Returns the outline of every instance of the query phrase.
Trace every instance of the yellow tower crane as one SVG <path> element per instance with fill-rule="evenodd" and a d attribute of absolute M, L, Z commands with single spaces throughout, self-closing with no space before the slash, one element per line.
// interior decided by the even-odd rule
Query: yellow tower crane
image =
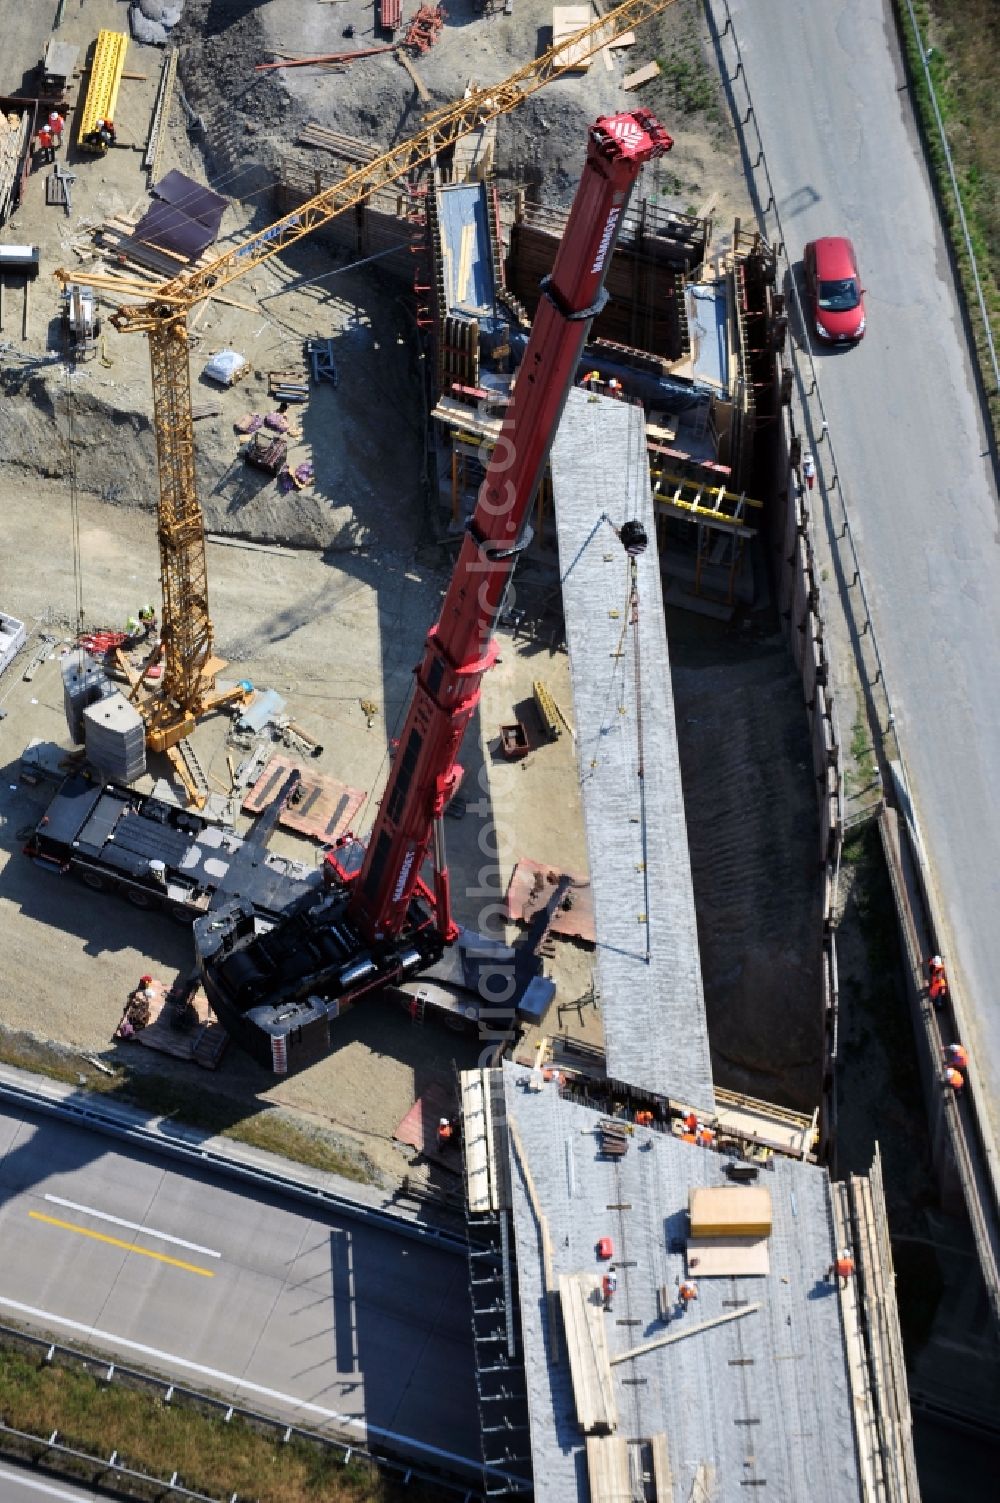
<path fill-rule="evenodd" d="M 121 331 L 147 333 L 152 371 L 153 412 L 160 490 L 157 518 L 163 600 L 161 642 L 162 677 L 156 689 L 145 682 L 148 662 L 133 682 L 133 696 L 144 719 L 149 750 L 168 753 L 193 803 L 205 803 L 178 747 L 204 715 L 245 695 L 241 686 L 219 694 L 215 677 L 225 665 L 213 652 L 213 626 L 209 612 L 204 523 L 196 488 L 187 317 L 193 306 L 422 164 L 462 136 L 513 109 L 552 80 L 571 71 L 611 41 L 663 11 L 676 0 L 627 0 L 501 81 L 439 111 L 415 134 L 196 271 L 185 272 L 153 289 L 135 280 L 58 269 L 54 274 L 62 283 L 77 282 L 114 292 L 142 294 L 144 301 L 119 307 L 110 320 Z"/>

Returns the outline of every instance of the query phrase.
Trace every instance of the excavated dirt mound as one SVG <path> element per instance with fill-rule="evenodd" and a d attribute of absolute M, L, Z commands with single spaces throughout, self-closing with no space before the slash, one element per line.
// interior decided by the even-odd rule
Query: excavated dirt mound
<path fill-rule="evenodd" d="M 312 56 L 386 45 L 375 27 L 372 0 L 344 0 L 335 6 L 302 6 L 298 0 L 272 0 L 260 6 L 241 0 L 189 0 L 176 39 L 181 43 L 181 74 L 191 103 L 207 121 L 207 150 L 215 173 L 244 172 L 258 187 L 284 154 L 293 153 L 296 132 L 308 119 L 386 147 L 421 128 L 425 108 L 440 108 L 461 97 L 470 83 L 483 87 L 509 76 L 551 44 L 552 6 L 539 0 L 518 0 L 514 16 L 482 16 L 469 0 L 451 0 L 438 43 L 414 63 L 433 101 L 426 107 L 391 51 L 355 61 L 336 72 L 316 66 L 255 73 L 255 65 L 285 55 Z M 673 5 L 636 32 L 636 45 L 598 58 L 587 73 L 560 77 L 500 121 L 497 144 L 500 181 L 539 186 L 546 203 L 566 205 L 578 180 L 588 125 L 601 114 L 639 105 L 652 109 L 675 138 L 674 153 L 656 173 L 655 192 L 674 208 L 693 208 L 715 194 L 721 224 L 746 205 L 737 149 L 708 47 L 707 32 L 700 6 L 684 3 Z M 662 75 L 637 93 L 621 90 L 622 77 L 656 56 L 661 61 Z M 417 6 L 404 5 L 404 25 Z"/>

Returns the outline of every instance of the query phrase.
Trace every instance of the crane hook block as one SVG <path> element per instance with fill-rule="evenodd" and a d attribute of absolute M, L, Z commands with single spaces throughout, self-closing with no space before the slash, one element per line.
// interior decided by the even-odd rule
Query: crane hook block
<path fill-rule="evenodd" d="M 645 529 L 641 522 L 635 519 L 624 521 L 619 533 L 620 540 L 627 553 L 632 557 L 637 557 L 644 553 L 648 545 L 648 537 Z"/>

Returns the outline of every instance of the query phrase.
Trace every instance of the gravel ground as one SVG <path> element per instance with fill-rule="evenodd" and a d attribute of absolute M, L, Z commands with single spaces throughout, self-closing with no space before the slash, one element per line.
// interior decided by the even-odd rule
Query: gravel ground
<path fill-rule="evenodd" d="M 421 402 L 406 298 L 372 273 L 336 265 L 325 248 L 307 243 L 227 290 L 244 308 L 213 303 L 197 318 L 193 341 L 194 401 L 219 400 L 223 412 L 197 423 L 199 485 L 209 531 L 310 550 L 278 555 L 210 546 L 211 604 L 219 651 L 259 684 L 275 686 L 328 748 L 320 765 L 354 786 L 377 790 L 385 773 L 386 739 L 398 726 L 422 640 L 446 581 L 447 558 L 423 538 Z M 716 1062 L 727 1085 L 812 1103 L 810 906 L 787 903 L 790 881 L 811 893 L 791 832 L 813 829 L 810 779 L 798 770 L 804 722 L 789 664 L 773 640 L 704 642 L 699 624 L 679 620 L 671 649 Z M 28 333 L 0 370 L 0 586 L 3 608 L 59 634 L 74 617 L 71 481 L 79 489 L 83 600 L 88 620 L 116 625 L 157 589 L 156 488 L 148 367 L 143 341 L 109 332 L 103 356 L 68 377 L 58 359 L 51 284 L 38 283 Z M 3 1024 L 114 1059 L 108 1041 L 126 993 L 143 970 L 170 976 L 191 958 L 185 931 L 41 874 L 20 858 L 18 833 L 37 816 L 38 800 L 16 782 L 16 760 L 30 735 L 65 741 L 57 666 L 45 663 L 30 686 L 8 675 L 0 690 L 7 717 L 0 725 L 0 917 L 5 957 L 0 994 Z M 346 71 L 253 75 L 250 65 L 274 48 L 333 50 L 349 21 L 365 46 L 372 12 L 351 0 L 337 6 L 274 0 L 263 6 L 189 0 L 182 40 L 184 88 L 208 122 L 209 177 L 222 192 L 243 195 L 227 211 L 222 233 L 231 239 L 271 214 L 266 169 L 309 117 L 384 144 L 419 126 L 410 80 L 390 55 L 359 62 Z M 643 95 L 677 139 L 674 152 L 645 190 L 684 210 L 716 197 L 716 218 L 747 212 L 737 154 L 705 56 L 700 8 L 680 3 L 640 33 L 636 47 L 583 78 L 562 79 L 499 125 L 500 184 L 544 182 L 543 199 L 566 203 L 577 176 L 588 121 L 636 99 L 619 90 L 620 75 L 656 54 L 665 71 Z M 448 826 L 458 917 L 479 924 L 521 854 L 582 873 L 586 858 L 570 737 L 511 765 L 494 757 L 496 728 L 529 699 L 531 678 L 543 676 L 559 702 L 570 706 L 567 659 L 540 644 L 504 642 L 503 661 L 485 683 L 479 734 L 466 746 L 467 788 L 489 793 L 482 810 Z M 337 1053 L 306 1075 L 275 1086 L 232 1052 L 213 1086 L 254 1108 L 280 1101 L 341 1132 L 385 1174 L 401 1172 L 390 1132 L 426 1082 L 442 1081 L 478 1047 L 370 1005 L 344 1020 Z M 311 453 L 318 471 L 314 491 L 283 498 L 237 463 L 233 419 L 266 404 L 258 375 L 223 394 L 197 379 L 203 361 L 224 345 L 245 351 L 257 372 L 294 363 L 305 336 L 335 337 L 341 384 L 311 397 L 297 460 Z M 69 222 L 45 208 L 37 176 L 18 219 L 20 233 L 43 244 L 47 264 L 76 264 L 85 228 L 144 199 L 137 157 L 126 145 L 143 140 L 160 54 L 143 48 L 129 55 L 148 80 L 130 85 L 119 114 L 123 150 L 81 165 Z M 440 45 L 417 65 L 439 103 L 502 76 L 547 43 L 548 7 L 519 5 L 516 17 L 484 19 L 454 7 Z M 566 1003 L 586 994 L 590 953 L 560 942 L 552 968 Z M 199 728 L 195 744 L 212 777 L 226 784 L 223 720 Z M 163 163 L 205 177 L 205 163 L 174 119 Z M 537 604 L 555 584 L 552 555 L 521 566 L 518 590 Z M 67 39 L 120 19 L 112 0 L 95 0 L 88 18 L 66 17 Z M 769 1043 L 742 1019 L 774 1016 L 799 1018 Z M 736 841 L 737 877 L 717 864 L 719 820 Z M 565 1013 L 557 1026 L 596 1037 L 596 1013 Z M 769 684 L 767 727 L 752 723 L 762 679 Z M 721 798 L 703 783 L 706 768 L 733 794 Z M 369 731 L 359 700 L 381 707 Z M 277 847 L 302 855 L 297 839 L 279 834 Z M 767 860 L 755 858 L 764 820 Z"/>

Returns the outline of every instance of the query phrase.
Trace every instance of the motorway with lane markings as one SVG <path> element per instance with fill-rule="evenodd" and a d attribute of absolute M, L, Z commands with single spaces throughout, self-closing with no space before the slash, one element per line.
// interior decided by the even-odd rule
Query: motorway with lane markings
<path fill-rule="evenodd" d="M 107 1503 L 107 1493 L 99 1493 L 90 1488 L 57 1478 L 52 1478 L 0 1461 L 0 1500 L 4 1503 L 95 1503 L 102 1499 Z"/>
<path fill-rule="evenodd" d="M 85 1344 L 126 1363 L 288 1421 L 364 1443 L 366 1436 L 427 1464 L 478 1464 L 479 1445 L 466 1262 L 453 1248 L 429 1245 L 347 1216 L 318 1214 L 271 1195 L 248 1194 L 221 1177 L 173 1167 L 166 1161 L 115 1144 L 95 1133 L 4 1106 L 0 1113 L 0 1320 L 43 1331 L 70 1346 Z"/>
<path fill-rule="evenodd" d="M 858 544 L 903 750 L 945 923 L 941 946 L 972 1016 L 967 1044 L 985 1085 L 995 1133 L 1000 1131 L 1000 776 L 1000 542 L 995 484 L 957 294 L 911 111 L 888 0 L 848 0 L 828 5 L 809 0 L 729 0 L 790 258 L 797 263 L 807 242 L 823 234 L 844 234 L 854 241 L 866 290 L 867 332 L 858 347 L 815 351 L 820 385 L 834 440 L 854 536 Z M 726 23 L 723 5 L 711 0 L 720 32 Z"/>

